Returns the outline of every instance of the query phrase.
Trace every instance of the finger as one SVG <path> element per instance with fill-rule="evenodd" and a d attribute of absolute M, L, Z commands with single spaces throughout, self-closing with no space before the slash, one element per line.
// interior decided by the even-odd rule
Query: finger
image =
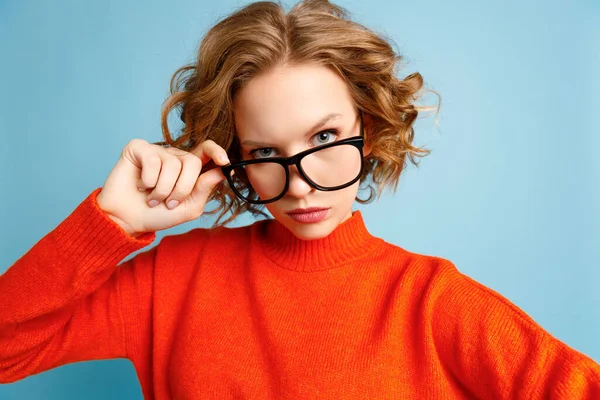
<path fill-rule="evenodd" d="M 180 157 L 185 156 L 190 153 L 184 150 L 182 150 L 177 147 L 165 147 L 167 148 L 163 148 L 166 152 L 175 156 Z"/>
<path fill-rule="evenodd" d="M 138 189 L 142 192 L 146 190 L 154 188 L 156 186 L 162 165 L 162 159 L 161 157 L 165 152 L 177 156 L 190 153 L 181 150 L 176 147 L 163 147 L 159 145 L 152 144 L 148 147 L 148 143 L 144 141 L 146 145 L 138 147 L 135 152 L 140 159 L 139 164 L 142 169 L 142 176 L 137 183 Z M 134 139 L 132 143 L 137 140 L 140 141 L 139 139 Z"/>
<path fill-rule="evenodd" d="M 158 153 L 152 150 L 150 146 L 137 145 L 133 145 L 129 148 L 132 155 L 134 165 L 141 169 L 141 177 L 137 184 L 139 189 L 143 191 L 144 190 L 155 187 L 160 173 L 162 161 Z"/>
<path fill-rule="evenodd" d="M 225 177 L 220 168 L 216 168 L 200 175 L 189 198 L 190 202 L 190 208 L 196 211 L 196 215 L 201 215 L 212 191 L 218 183 L 225 179 Z"/>
<path fill-rule="evenodd" d="M 203 165 L 205 165 L 212 159 L 215 163 L 215 164 L 223 166 L 229 163 L 229 159 L 226 151 L 220 146 L 212 140 L 206 140 L 197 147 L 191 152 L 201 159 Z"/>
<path fill-rule="evenodd" d="M 169 210 L 174 208 L 190 195 L 195 185 L 201 170 L 202 166 L 201 160 L 190 152 L 180 158 L 182 161 L 182 168 L 173 191 L 171 193 L 165 201 Z"/>
<path fill-rule="evenodd" d="M 162 165 L 159 177 L 155 187 L 149 195 L 147 199 L 148 204 L 150 207 L 154 207 L 168 197 L 171 193 L 176 183 L 181 171 L 182 165 L 181 161 L 176 157 L 165 152 L 161 156 Z"/>

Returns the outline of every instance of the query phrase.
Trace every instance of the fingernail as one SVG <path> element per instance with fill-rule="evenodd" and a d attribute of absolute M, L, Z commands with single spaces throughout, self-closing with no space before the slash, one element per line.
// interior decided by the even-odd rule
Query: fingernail
<path fill-rule="evenodd" d="M 220 161 L 223 163 L 228 163 L 229 161 L 227 156 L 225 155 L 221 155 L 220 157 Z"/>
<path fill-rule="evenodd" d="M 176 207 L 179 203 L 180 202 L 176 200 L 172 200 L 168 202 L 167 207 L 170 209 L 172 209 Z"/>
<path fill-rule="evenodd" d="M 159 201 L 155 200 L 151 200 L 151 202 L 150 200 L 148 204 L 150 207 L 154 207 L 159 204 Z"/>
<path fill-rule="evenodd" d="M 145 191 L 145 188 L 141 187 L 138 187 L 138 190 L 141 192 Z"/>

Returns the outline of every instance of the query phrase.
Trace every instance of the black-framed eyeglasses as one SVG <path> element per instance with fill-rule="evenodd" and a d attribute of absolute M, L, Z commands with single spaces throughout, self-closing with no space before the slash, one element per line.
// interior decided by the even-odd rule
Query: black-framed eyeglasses
<path fill-rule="evenodd" d="M 360 136 L 352 137 L 329 143 L 306 150 L 289 157 L 276 157 L 265 159 L 256 159 L 237 162 L 220 167 L 234 193 L 243 200 L 252 204 L 265 204 L 277 201 L 287 193 L 289 186 L 290 173 L 289 166 L 295 165 L 301 177 L 313 188 L 323 191 L 333 191 L 345 188 L 355 183 L 361 178 L 364 166 L 363 153 L 364 142 L 363 121 L 362 114 L 359 110 L 360 126 Z"/>

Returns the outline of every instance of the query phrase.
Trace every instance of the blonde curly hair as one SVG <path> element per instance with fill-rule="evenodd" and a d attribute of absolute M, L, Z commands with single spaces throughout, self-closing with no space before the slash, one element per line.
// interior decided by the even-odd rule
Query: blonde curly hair
<path fill-rule="evenodd" d="M 303 0 L 286 13 L 281 3 L 262 1 L 249 4 L 223 19 L 210 29 L 202 41 L 195 61 L 178 69 L 171 78 L 170 95 L 163 104 L 161 121 L 164 144 L 188 151 L 209 138 L 227 151 L 231 160 L 239 160 L 239 144 L 236 139 L 233 109 L 233 99 L 237 91 L 256 75 L 282 64 L 316 63 L 333 69 L 346 81 L 357 108 L 369 116 L 372 122 L 365 138 L 373 150 L 365 159 L 364 171 L 360 181 L 370 193 L 366 199 L 356 198 L 358 202 L 365 204 L 380 196 L 386 187 L 396 190 L 400 175 L 407 164 L 407 159 L 418 167 L 417 158 L 429 154 L 430 150 L 413 146 L 414 132 L 413 125 L 420 111 L 439 109 L 441 97 L 437 107 L 419 107 L 414 103 L 426 92 L 438 93 L 432 90 L 423 90 L 423 79 L 419 73 L 413 73 L 402 79 L 395 77 L 402 57 L 395 52 L 388 40 L 350 19 L 346 10 L 326 0 Z M 256 215 L 264 215 L 263 206 L 247 203 L 237 197 L 224 180 L 215 188 L 209 199 L 219 205 L 208 214 L 219 214 L 214 226 L 225 225 L 247 210 Z M 168 116 L 174 109 L 178 110 L 183 127 L 179 136 L 173 137 L 167 124 Z"/>

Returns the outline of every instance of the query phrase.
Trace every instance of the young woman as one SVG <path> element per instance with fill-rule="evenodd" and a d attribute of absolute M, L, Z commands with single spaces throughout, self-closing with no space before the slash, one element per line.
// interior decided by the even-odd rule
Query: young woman
<path fill-rule="evenodd" d="M 286 14 L 277 3 L 253 3 L 221 21 L 204 37 L 196 63 L 177 72 L 163 114 L 164 145 L 131 140 L 103 186 L 94 191 L 58 226 L 0 276 L 0 383 L 12 382 L 66 363 L 92 359 L 127 358 L 134 363 L 146 399 L 309 399 L 600 398 L 600 367 L 586 356 L 558 341 L 507 299 L 460 273 L 449 260 L 409 252 L 369 234 L 359 211 L 351 211 L 362 182 L 376 197 L 384 187 L 395 187 L 407 159 L 413 162 L 428 151 L 412 146 L 417 108 L 414 103 L 424 84 L 419 73 L 400 80 L 393 75 L 398 57 L 385 40 L 348 19 L 341 9 L 324 0 L 302 2 Z M 219 226 L 165 237 L 158 245 L 117 266 L 125 256 L 152 243 L 157 232 L 199 217 L 210 199 L 218 201 Z M 275 217 L 237 228 L 222 226 L 243 212 L 261 213 L 264 206 Z M 173 139 L 166 124 L 168 112 L 179 108 L 185 126 L 180 136 Z"/>

